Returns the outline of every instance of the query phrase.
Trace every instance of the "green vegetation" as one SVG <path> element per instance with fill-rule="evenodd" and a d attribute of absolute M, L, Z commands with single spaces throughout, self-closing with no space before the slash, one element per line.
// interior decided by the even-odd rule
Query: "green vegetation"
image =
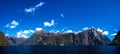
<path fill-rule="evenodd" d="M 120 47 L 120 31 L 119 31 L 113 40 L 110 44 L 111 45 L 119 45 Z"/>
<path fill-rule="evenodd" d="M 0 46 L 10 46 L 11 45 L 5 38 L 5 37 L 4 33 L 0 31 Z"/>

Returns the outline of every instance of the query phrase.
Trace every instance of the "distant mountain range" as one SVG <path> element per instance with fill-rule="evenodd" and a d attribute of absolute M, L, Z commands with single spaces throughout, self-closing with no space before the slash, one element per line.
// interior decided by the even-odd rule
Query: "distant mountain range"
<path fill-rule="evenodd" d="M 19 37 L 7 35 L 7 36 L 4 37 L 13 45 L 18 45 L 22 43 L 27 40 L 27 38 Z"/>
<path fill-rule="evenodd" d="M 0 31 L 0 46 L 11 46 L 11 45 L 6 39 L 4 33 Z"/>
<path fill-rule="evenodd" d="M 42 31 L 38 31 L 32 35 L 29 39 L 22 44 L 20 45 L 108 45 L 110 43 L 110 39 L 109 39 L 104 35 L 102 35 L 102 33 L 98 31 L 94 28 L 90 28 L 92 29 L 86 30 L 77 34 L 75 33 L 63 33 L 65 34 L 57 33 L 48 33 L 43 30 Z"/>
<path fill-rule="evenodd" d="M 120 31 L 119 31 L 113 40 L 114 41 L 109 41 L 111 40 L 100 32 L 95 29 L 96 28 L 90 28 L 92 29 L 85 30 L 79 33 L 61 33 L 47 32 L 44 30 L 38 31 L 34 33 L 31 37 L 27 39 L 25 38 L 13 36 L 7 35 L 9 36 L 5 36 L 3 32 L 0 31 L 0 46 L 4 46 L 19 45 L 63 45 L 61 46 L 68 45 L 120 45 Z"/>

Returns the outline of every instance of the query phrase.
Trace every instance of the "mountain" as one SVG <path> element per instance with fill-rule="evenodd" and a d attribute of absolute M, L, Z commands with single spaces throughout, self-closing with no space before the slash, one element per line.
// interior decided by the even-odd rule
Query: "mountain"
<path fill-rule="evenodd" d="M 8 36 L 5 36 L 8 41 L 13 45 L 18 45 L 22 43 L 27 40 L 27 38 L 19 37 L 7 35 Z"/>
<path fill-rule="evenodd" d="M 84 31 L 77 34 L 75 33 L 63 33 L 65 34 L 57 33 L 48 33 L 44 31 L 38 31 L 31 36 L 30 39 L 29 39 L 22 44 L 25 45 L 108 45 L 110 43 L 110 39 L 109 39 L 104 35 L 102 35 L 102 33 L 98 31 L 94 28 L 92 28 L 88 30 L 84 30 Z"/>
<path fill-rule="evenodd" d="M 79 45 L 81 43 L 79 37 L 75 35 L 77 34 L 72 33 L 66 33 L 68 34 L 57 35 L 51 36 L 47 36 L 38 43 L 36 44 L 39 45 Z"/>
<path fill-rule="evenodd" d="M 4 33 L 0 31 L 0 46 L 10 46 L 11 45 L 6 39 Z"/>
<path fill-rule="evenodd" d="M 42 30 L 43 31 L 38 31 L 35 33 L 27 40 L 23 43 L 19 45 L 35 45 L 39 42 L 46 36 L 47 36 L 47 35 L 46 31 Z"/>
<path fill-rule="evenodd" d="M 111 43 L 109 44 L 112 45 L 120 45 L 120 32 L 119 30 L 117 34 Z"/>
<path fill-rule="evenodd" d="M 110 39 L 109 39 L 105 36 L 101 34 L 103 33 L 98 32 L 95 28 L 91 28 L 93 29 L 83 31 L 83 32 L 77 34 L 73 33 L 66 33 L 62 35 L 48 36 L 47 36 L 38 43 L 38 45 L 108 45 L 110 43 Z"/>
<path fill-rule="evenodd" d="M 94 28 L 90 28 L 92 29 L 86 30 L 84 31 L 78 34 L 78 35 L 80 38 L 82 44 L 80 45 L 105 45 L 110 43 L 110 39 L 107 39 L 109 38 L 104 35 L 102 35 L 102 33 L 98 31 Z"/>

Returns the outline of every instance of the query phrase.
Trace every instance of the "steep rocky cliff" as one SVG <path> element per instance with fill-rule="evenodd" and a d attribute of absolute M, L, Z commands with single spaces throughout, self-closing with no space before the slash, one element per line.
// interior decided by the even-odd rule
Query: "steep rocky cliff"
<path fill-rule="evenodd" d="M 0 46 L 10 46 L 11 45 L 6 39 L 4 33 L 0 31 Z"/>
<path fill-rule="evenodd" d="M 120 45 L 120 32 L 119 30 L 117 34 L 111 43 L 109 44 L 112 45 Z"/>

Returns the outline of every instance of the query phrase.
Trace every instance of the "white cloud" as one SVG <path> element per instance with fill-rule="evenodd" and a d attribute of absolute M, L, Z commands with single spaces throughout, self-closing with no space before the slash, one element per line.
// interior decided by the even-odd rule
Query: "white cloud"
<path fill-rule="evenodd" d="M 30 13 L 35 11 L 35 8 L 27 8 L 26 7 L 25 12 Z"/>
<path fill-rule="evenodd" d="M 14 20 L 10 23 L 12 24 L 15 25 L 18 25 L 18 22 Z"/>
<path fill-rule="evenodd" d="M 17 36 L 21 36 L 22 32 L 17 32 Z"/>
<path fill-rule="evenodd" d="M 86 27 L 81 30 L 88 30 L 90 28 Z"/>
<path fill-rule="evenodd" d="M 25 34 L 29 34 L 31 32 L 28 30 L 24 30 L 23 33 Z"/>
<path fill-rule="evenodd" d="M 110 35 L 113 36 L 117 35 L 117 33 L 113 33 L 113 34 Z"/>
<path fill-rule="evenodd" d="M 30 29 L 29 31 L 32 33 L 36 32 L 35 31 Z"/>
<path fill-rule="evenodd" d="M 30 13 L 34 12 L 36 9 L 36 8 L 41 7 L 45 4 L 44 2 L 40 2 L 40 3 L 36 5 L 33 7 L 29 8 L 25 8 L 25 12 Z"/>
<path fill-rule="evenodd" d="M 51 22 L 44 22 L 44 26 L 46 26 L 50 27 L 54 25 L 54 20 L 51 20 Z"/>
<path fill-rule="evenodd" d="M 35 8 L 43 6 L 45 3 L 43 2 L 41 2 L 35 6 Z"/>
<path fill-rule="evenodd" d="M 59 33 L 61 31 L 58 30 L 55 32 Z"/>
<path fill-rule="evenodd" d="M 62 14 L 64 13 L 60 14 L 62 18 L 64 18 L 64 14 Z"/>
<path fill-rule="evenodd" d="M 18 33 L 17 31 L 17 37 L 19 37 L 28 38 L 29 36 L 27 35 L 34 33 L 34 30 L 30 30 L 32 29 L 28 30 L 24 30 L 22 31 L 21 29 Z"/>
<path fill-rule="evenodd" d="M 43 29 L 41 28 L 36 28 L 36 31 L 41 31 Z"/>
<path fill-rule="evenodd" d="M 26 38 L 28 37 L 24 35 L 22 30 L 19 31 L 19 33 L 18 31 L 16 36 L 19 38 L 20 37 Z"/>
<path fill-rule="evenodd" d="M 72 30 L 69 30 L 65 31 L 65 33 L 73 33 L 73 31 Z"/>
<path fill-rule="evenodd" d="M 49 32 L 59 33 L 60 31 L 59 30 L 51 29 Z"/>
<path fill-rule="evenodd" d="M 73 33 L 77 34 L 83 31 L 75 31 L 68 29 L 70 30 L 67 30 L 63 33 Z"/>
<path fill-rule="evenodd" d="M 24 34 L 21 34 L 21 36 L 16 36 L 19 38 L 27 38 L 29 37 Z"/>
<path fill-rule="evenodd" d="M 15 28 L 17 26 L 10 26 L 11 29 Z"/>
<path fill-rule="evenodd" d="M 52 29 L 48 32 L 58 33 L 61 31 L 59 30 Z"/>
<path fill-rule="evenodd" d="M 99 28 L 98 27 L 97 31 L 102 32 L 103 32 L 103 30 Z"/>
<path fill-rule="evenodd" d="M 83 31 L 79 31 L 75 32 L 77 31 L 73 32 L 77 34 L 81 32 Z"/>
<path fill-rule="evenodd" d="M 108 31 L 105 31 L 101 34 L 106 35 L 110 34 L 109 33 Z"/>
<path fill-rule="evenodd" d="M 99 28 L 96 30 L 100 32 L 104 35 L 108 35 L 110 33 L 107 31 L 103 31 L 103 30 Z"/>
<path fill-rule="evenodd" d="M 11 29 L 15 28 L 20 24 L 15 20 L 11 21 L 13 22 L 7 24 L 5 27 L 7 28 L 11 28 Z"/>
<path fill-rule="evenodd" d="M 10 34 L 5 34 L 5 36 L 8 36 Z"/>

